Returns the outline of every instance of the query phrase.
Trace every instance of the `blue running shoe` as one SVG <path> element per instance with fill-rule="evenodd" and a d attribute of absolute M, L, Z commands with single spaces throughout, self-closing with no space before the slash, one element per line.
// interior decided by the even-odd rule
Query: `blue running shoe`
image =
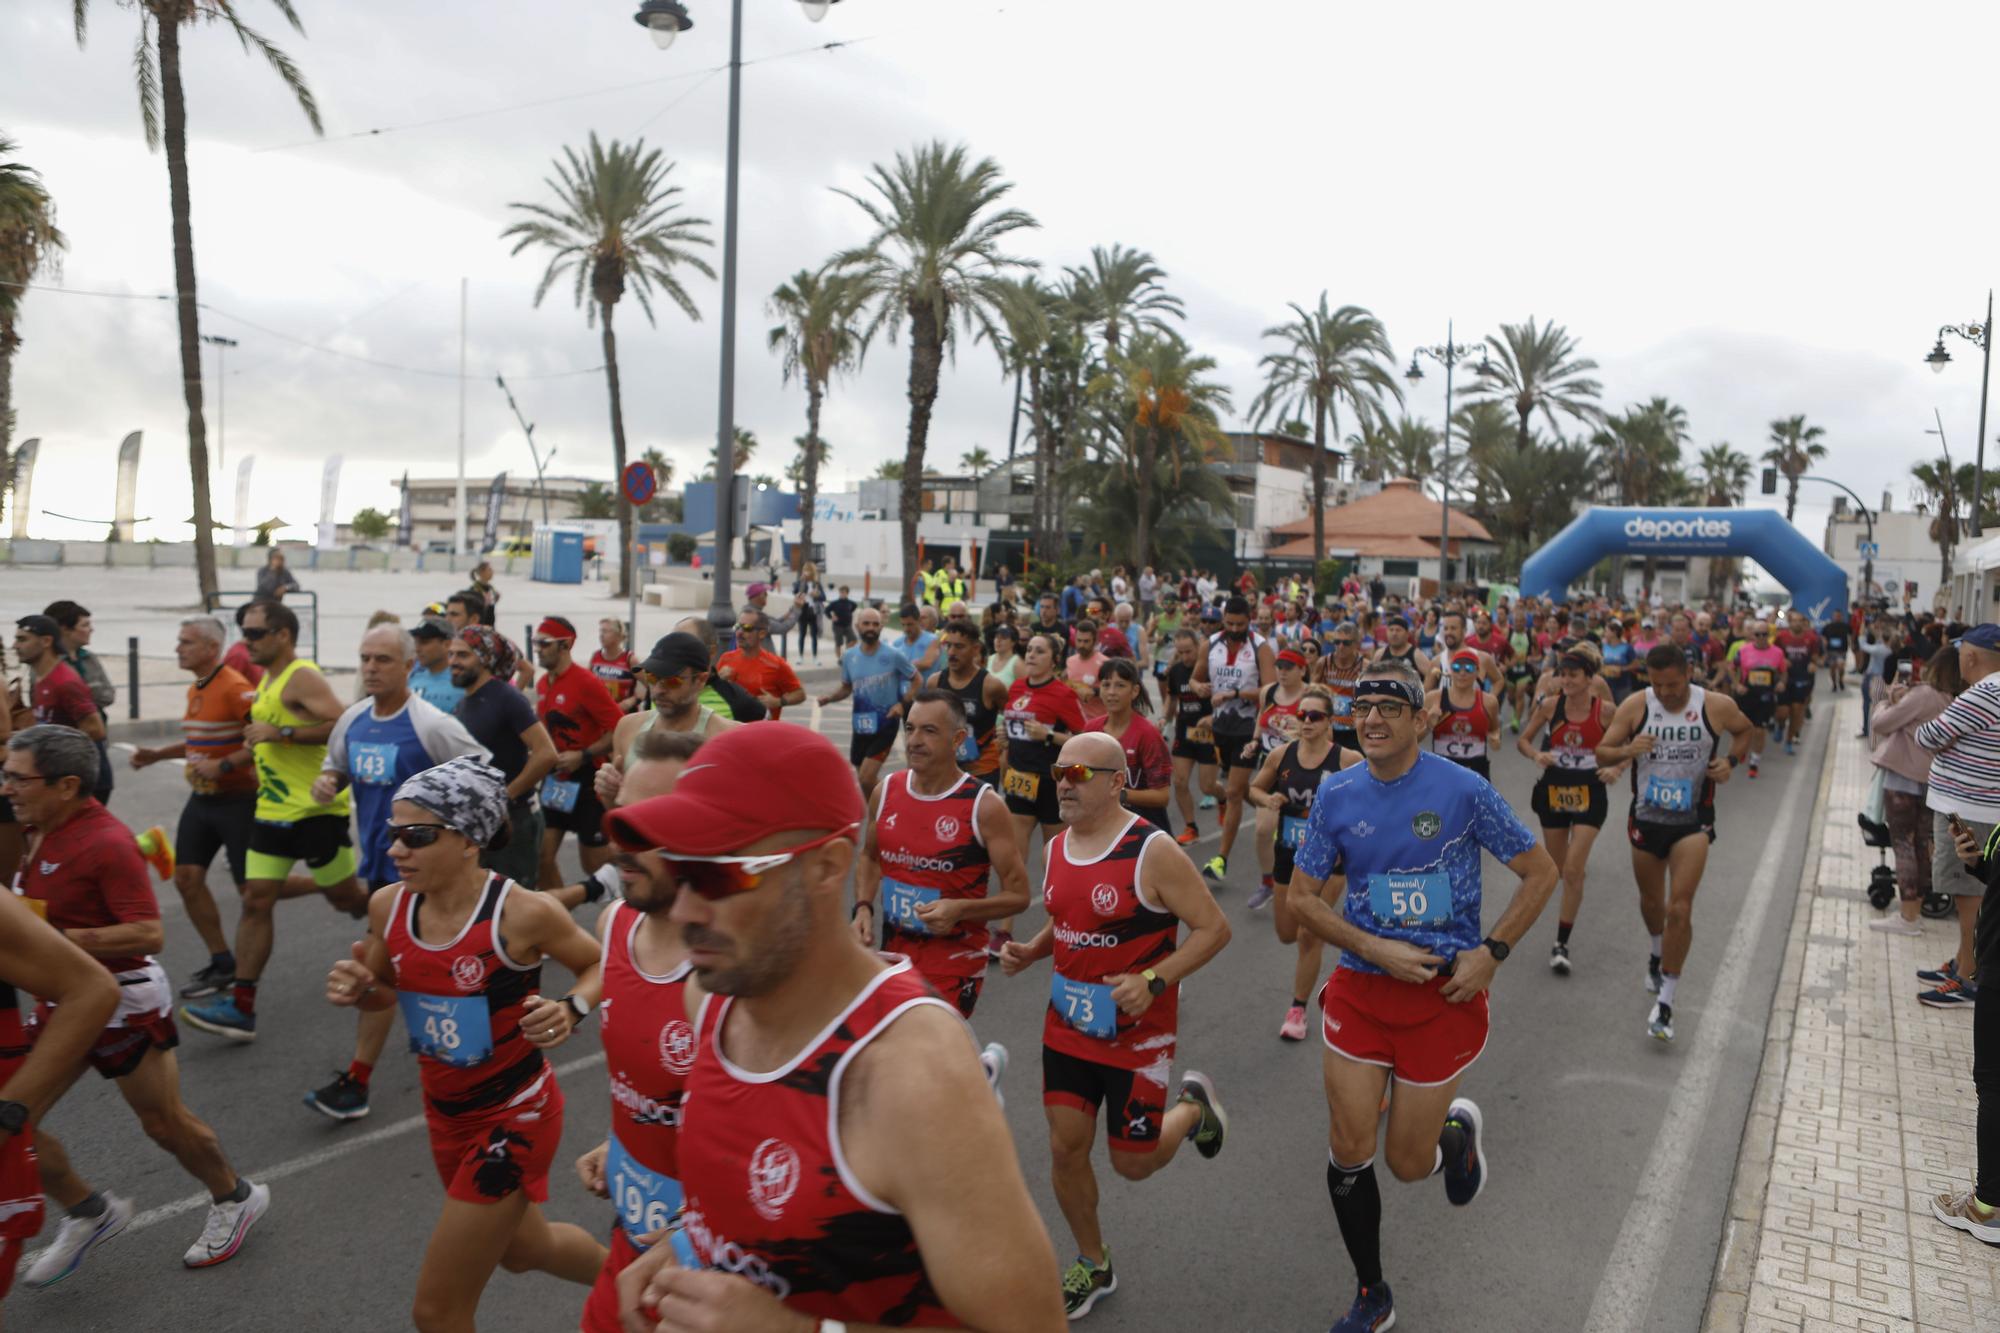
<path fill-rule="evenodd" d="M 201 1003 L 182 1005 L 179 1010 L 180 1018 L 195 1028 L 241 1043 L 254 1041 L 256 1034 L 256 1019 L 254 1014 L 245 1014 L 236 1005 L 231 995 L 219 994 Z"/>
<path fill-rule="evenodd" d="M 1448 1199 L 1453 1205 L 1464 1206 L 1476 1199 L 1486 1183 L 1487 1173 L 1483 1152 L 1483 1117 L 1476 1103 L 1466 1098 L 1458 1098 L 1451 1103 L 1445 1124 L 1459 1127 L 1463 1135 L 1462 1153 L 1447 1156 L 1443 1168 Z"/>
<path fill-rule="evenodd" d="M 1354 1300 L 1346 1314 L 1331 1327 L 1330 1333 L 1382 1333 L 1395 1325 L 1395 1313 L 1392 1294 L 1386 1282 L 1360 1287 Z"/>

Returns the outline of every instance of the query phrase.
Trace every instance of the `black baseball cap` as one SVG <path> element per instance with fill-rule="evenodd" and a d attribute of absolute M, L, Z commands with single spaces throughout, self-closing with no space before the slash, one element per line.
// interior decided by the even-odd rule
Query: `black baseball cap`
<path fill-rule="evenodd" d="M 409 630 L 413 638 L 434 638 L 445 640 L 453 637 L 454 632 L 448 622 L 443 617 L 426 614 Z"/>
<path fill-rule="evenodd" d="M 684 632 L 675 632 L 659 638 L 638 670 L 656 677 L 667 678 L 690 671 L 703 672 L 710 670 L 710 658 L 706 647 L 697 636 Z"/>
<path fill-rule="evenodd" d="M 61 632 L 59 624 L 51 617 L 41 614 L 29 614 L 16 619 L 17 628 L 27 630 L 31 635 L 51 638 L 53 640 L 59 640 Z"/>

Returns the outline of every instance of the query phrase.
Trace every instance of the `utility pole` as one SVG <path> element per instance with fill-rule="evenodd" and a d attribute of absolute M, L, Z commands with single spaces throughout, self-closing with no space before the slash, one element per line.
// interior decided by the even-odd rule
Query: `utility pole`
<path fill-rule="evenodd" d="M 457 446 L 455 545 L 455 553 L 463 557 L 467 549 L 466 435 L 465 430 L 466 406 L 467 304 L 468 278 L 461 277 L 460 327 L 459 388 Z"/>

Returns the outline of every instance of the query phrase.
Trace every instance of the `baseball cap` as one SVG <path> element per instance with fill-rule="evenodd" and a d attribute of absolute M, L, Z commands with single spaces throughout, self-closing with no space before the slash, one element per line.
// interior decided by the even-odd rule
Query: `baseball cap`
<path fill-rule="evenodd" d="M 1477 652 L 1469 649 L 1461 649 L 1452 655 L 1451 661 L 1454 665 L 1463 662 L 1478 666 L 1481 661 Z"/>
<path fill-rule="evenodd" d="M 1968 644 L 1976 648 L 1991 651 L 2000 651 L 2000 624 L 1989 623 L 1978 625 L 1970 629 L 1954 640 L 1954 644 Z"/>
<path fill-rule="evenodd" d="M 638 670 L 653 676 L 663 678 L 675 676 L 685 671 L 707 671 L 711 667 L 707 648 L 697 636 L 684 632 L 675 632 L 659 638 Z"/>
<path fill-rule="evenodd" d="M 615 810 L 605 820 L 610 838 L 627 851 L 659 848 L 689 856 L 715 856 L 733 853 L 772 834 L 809 830 L 850 832 L 858 827 L 865 811 L 846 756 L 818 732 L 794 726 L 742 726 L 705 742 L 680 776 L 672 793 Z M 784 791 L 775 798 L 769 782 L 776 773 L 785 775 Z"/>
<path fill-rule="evenodd" d="M 39 614 L 29 614 L 16 619 L 17 628 L 26 630 L 32 635 L 59 639 L 61 631 L 57 622 L 50 616 Z"/>
<path fill-rule="evenodd" d="M 448 622 L 442 616 L 426 614 L 409 630 L 413 638 L 429 638 L 448 639 L 453 636 L 453 631 Z"/>

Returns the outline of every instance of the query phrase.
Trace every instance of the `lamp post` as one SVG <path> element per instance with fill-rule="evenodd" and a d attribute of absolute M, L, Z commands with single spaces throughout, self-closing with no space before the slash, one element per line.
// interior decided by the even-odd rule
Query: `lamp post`
<path fill-rule="evenodd" d="M 200 341 L 217 347 L 216 393 L 217 409 L 217 440 L 215 470 L 219 475 L 224 469 L 225 417 L 224 412 L 226 350 L 239 345 L 238 340 L 221 335 L 201 334 Z"/>
<path fill-rule="evenodd" d="M 1975 470 L 1969 527 L 1971 537 L 1982 537 L 1981 514 L 1983 490 L 1983 467 L 1991 357 L 1991 334 L 1993 315 L 1993 294 L 1990 288 L 1985 323 L 1941 326 L 1932 350 L 1925 359 L 1935 373 L 1941 374 L 1952 359 L 1942 339 L 1948 333 L 1973 343 L 1982 351 L 1983 362 L 1978 434 L 1975 451 Z"/>
<path fill-rule="evenodd" d="M 1418 358 L 1428 356 L 1445 368 L 1445 411 L 1441 462 L 1439 472 L 1441 494 L 1439 596 L 1444 597 L 1447 581 L 1449 522 L 1451 434 L 1454 367 L 1472 348 L 1455 342 L 1452 321 L 1448 321 L 1446 343 L 1440 346 L 1415 348 L 1405 378 L 1414 383 L 1425 377 Z M 1482 345 L 1481 369 L 1487 364 Z"/>
<path fill-rule="evenodd" d="M 715 471 L 715 551 L 709 619 L 722 646 L 733 645 L 736 618 L 730 584 L 733 577 L 734 461 L 734 392 L 738 226 L 740 118 L 740 75 L 742 63 L 743 0 L 731 0 L 731 18 L 727 122 L 725 207 L 722 273 L 721 349 Z M 694 26 L 683 0 L 642 0 L 633 19 L 648 30 L 657 48 L 670 48 L 678 34 Z M 808 21 L 819 22 L 837 0 L 797 0 Z"/>

